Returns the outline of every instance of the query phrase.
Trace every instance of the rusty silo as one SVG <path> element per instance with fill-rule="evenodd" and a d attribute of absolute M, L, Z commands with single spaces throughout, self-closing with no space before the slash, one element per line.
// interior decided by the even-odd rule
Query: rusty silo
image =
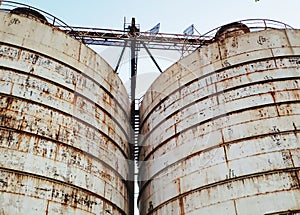
<path fill-rule="evenodd" d="M 79 41 L 70 37 L 63 32 L 51 26 L 42 15 L 30 9 L 20 8 L 10 12 L 6 11 L 0 12 L 0 110 L 0 214 L 128 214 L 128 187 L 125 180 L 128 176 L 128 165 L 129 147 L 128 143 L 130 106 L 127 93 L 120 80 L 109 65 L 97 54 Z"/>
<path fill-rule="evenodd" d="M 141 215 L 182 214 L 208 215 L 215 214 L 237 215 L 290 214 L 300 214 L 300 191 L 299 187 L 300 167 L 300 30 L 294 30 L 280 23 L 263 20 L 263 28 L 255 28 L 256 21 L 252 20 L 249 24 L 240 22 L 230 24 L 218 29 L 213 43 L 199 49 L 167 69 L 152 85 L 144 97 L 141 108 L 142 147 L 140 153 L 140 188 L 139 203 Z"/>

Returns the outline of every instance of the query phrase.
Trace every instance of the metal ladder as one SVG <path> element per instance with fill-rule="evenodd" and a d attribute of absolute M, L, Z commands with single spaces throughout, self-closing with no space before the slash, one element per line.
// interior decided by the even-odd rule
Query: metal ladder
<path fill-rule="evenodd" d="M 134 160 L 137 162 L 139 158 L 139 144 L 140 126 L 140 111 L 138 110 L 132 110 L 132 117 L 131 122 L 133 131 L 132 135 L 133 153 Z"/>

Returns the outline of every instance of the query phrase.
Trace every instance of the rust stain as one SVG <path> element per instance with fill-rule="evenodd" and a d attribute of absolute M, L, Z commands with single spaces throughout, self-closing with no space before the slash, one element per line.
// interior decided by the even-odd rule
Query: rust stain
<path fill-rule="evenodd" d="M 129 123 L 125 121 L 127 109 L 125 99 L 119 102 L 114 100 L 116 96 L 126 95 L 126 90 L 120 87 L 121 82 L 116 80 L 114 76 L 109 81 L 108 89 L 101 85 L 110 70 L 108 66 L 94 70 L 94 65 L 80 65 L 81 72 L 77 67 L 79 63 L 62 63 L 67 59 L 56 59 L 60 54 L 51 57 L 51 48 L 41 51 L 42 46 L 30 42 L 25 50 L 21 47 L 7 45 L 15 42 L 8 40 L 6 45 L 0 45 L 0 60 L 7 68 L 1 69 L 1 80 L 6 88 L 1 88 L 0 106 L 0 148 L 2 153 L 1 167 L 15 170 L 8 173 L 0 167 L 0 191 L 8 196 L 12 193 L 18 195 L 21 202 L 25 199 L 37 199 L 46 201 L 46 214 L 51 213 L 49 203 L 53 202 L 92 213 L 99 213 L 99 205 L 107 204 L 111 214 L 125 214 L 128 207 L 127 196 L 127 185 L 123 178 L 127 176 L 128 166 L 126 159 L 129 149 L 126 143 L 126 132 L 129 128 Z M 51 45 L 55 39 L 66 41 L 60 53 L 70 56 L 74 56 L 74 51 L 70 45 L 72 40 L 49 28 L 51 36 Z M 81 44 L 79 48 L 78 60 L 95 58 L 94 52 L 90 52 Z M 104 198 L 101 187 L 104 180 L 111 188 L 111 196 Z M 9 163 L 6 159 L 12 159 L 9 153 L 14 156 L 15 160 Z M 35 51 L 29 50 L 30 46 L 35 44 Z M 82 114 L 77 115 L 76 108 L 81 109 Z M 30 164 L 35 160 L 39 161 L 39 165 Z M 11 28 L 7 30 L 1 29 L 8 35 Z M 106 102 L 101 102 L 101 97 L 105 97 Z M 24 20 L 24 25 L 32 23 Z M 105 115 L 103 124 L 101 115 Z M 90 77 L 97 73 L 98 77 Z M 44 26 L 41 30 L 48 30 Z M 11 98 L 4 94 L 11 94 Z M 45 169 L 38 169 L 44 165 Z M 82 56 L 85 52 L 88 56 Z"/>
<path fill-rule="evenodd" d="M 184 215 L 185 214 L 184 209 L 185 205 L 184 207 L 183 197 L 180 197 L 179 200 L 180 214 L 180 215 Z M 181 195 L 181 191 L 180 178 L 179 178 L 174 182 L 176 183 L 178 188 L 177 187 L 178 191 L 178 194 Z"/>
<path fill-rule="evenodd" d="M 268 177 L 269 173 L 257 172 L 246 174 L 248 170 L 242 168 L 243 162 L 247 162 L 251 170 L 251 156 L 245 157 L 247 153 L 252 151 L 258 155 L 271 155 L 267 146 L 262 147 L 259 152 L 254 146 L 244 146 L 236 152 L 231 147 L 237 147 L 240 143 L 247 144 L 248 140 L 268 139 L 268 142 L 276 147 L 281 147 L 289 141 L 295 141 L 286 139 L 286 133 L 298 132 L 296 121 L 290 122 L 290 117 L 298 118 L 295 108 L 290 106 L 299 102 L 298 81 L 289 80 L 289 75 L 293 75 L 293 69 L 290 73 L 287 69 L 287 77 L 282 77 L 280 65 L 275 64 L 273 60 L 262 60 L 258 62 L 243 63 L 235 62 L 238 66 L 234 66 L 234 56 L 229 61 L 223 58 L 223 66 L 231 68 L 221 69 L 205 76 L 206 85 L 208 80 L 215 85 L 214 89 L 218 94 L 217 106 L 211 106 L 220 116 L 204 121 L 200 121 L 208 114 L 199 108 L 199 121 L 195 121 L 195 127 L 192 128 L 191 123 L 193 112 L 188 113 L 189 107 L 206 103 L 207 97 L 197 103 L 188 99 L 190 89 L 192 91 L 192 83 L 200 80 L 204 77 L 195 77 L 195 79 L 186 80 L 186 84 L 180 90 L 174 85 L 173 91 L 154 101 L 142 104 L 153 109 L 145 109 L 146 118 L 144 117 L 142 130 L 146 137 L 144 141 L 145 145 L 142 149 L 141 157 L 147 160 L 163 157 L 169 156 L 174 163 L 168 163 L 168 159 L 163 160 L 167 166 L 157 164 L 149 165 L 145 171 L 150 171 L 149 175 L 154 178 L 163 175 L 167 181 L 172 179 L 176 184 L 181 180 L 188 180 L 188 176 L 179 171 L 172 171 L 174 178 L 169 178 L 166 173 L 177 165 L 187 170 L 193 168 L 192 164 L 184 166 L 184 162 L 192 158 L 192 154 L 179 155 L 178 161 L 171 156 L 173 150 L 177 153 L 176 148 L 193 139 L 186 135 L 197 135 L 193 132 L 187 132 L 191 129 L 196 128 L 198 133 L 209 132 L 209 128 L 220 129 L 221 135 L 220 140 L 224 155 L 224 164 L 228 167 L 228 171 L 218 175 L 213 172 L 219 179 L 211 184 L 205 179 L 203 190 L 208 193 L 210 199 L 217 199 L 218 195 L 214 192 L 218 183 L 223 186 L 224 195 L 229 192 L 234 200 L 234 209 L 237 214 L 236 195 L 245 192 L 241 187 L 246 187 L 250 184 Z M 183 192 L 177 184 L 170 189 L 177 187 L 177 192 L 169 199 L 156 196 L 155 190 L 146 194 L 147 187 L 158 186 L 153 179 L 142 185 L 141 197 L 151 195 L 151 201 L 157 198 L 161 199 L 153 213 L 159 213 L 162 207 L 172 207 L 170 202 L 179 201 L 180 207 L 184 208 L 185 203 L 182 199 L 183 196 L 192 196 L 192 190 L 188 190 L 189 186 Z M 238 37 L 233 37 L 225 41 L 219 40 L 219 48 L 224 57 L 228 55 L 233 55 L 233 48 L 243 48 Z M 291 165 L 292 153 L 287 151 L 278 153 L 279 159 L 286 167 L 283 171 L 295 166 Z M 259 35 L 256 46 L 266 46 L 270 38 Z M 265 170 L 276 171 L 274 167 L 275 161 L 267 159 Z M 269 125 L 261 126 L 266 119 L 274 125 L 271 129 Z M 207 152 L 213 148 L 203 146 L 202 153 Z M 289 121 L 288 129 L 285 130 L 284 117 Z M 169 102 L 175 98 L 175 94 L 180 94 L 179 103 L 175 100 Z M 208 91 L 208 99 L 217 96 Z M 173 132 L 169 132 L 170 125 L 176 128 Z M 254 55 L 245 53 L 244 57 L 253 57 Z M 177 145 L 171 148 L 170 145 L 173 140 Z M 288 185 L 284 183 L 284 189 L 290 190 Z M 262 168 L 264 163 L 254 164 Z M 172 69 L 176 77 L 176 66 Z M 211 127 L 200 127 L 201 123 Z M 190 94 L 199 95 L 196 90 Z M 201 188 L 194 185 L 194 191 Z M 258 174 L 262 175 L 260 179 L 255 178 Z M 276 117 L 280 118 L 277 127 Z M 161 86 L 157 86 L 160 90 L 165 90 Z M 162 179 L 161 183 L 169 184 Z M 199 87 L 199 91 L 207 89 Z M 238 116 L 245 121 L 240 122 Z M 194 141 L 199 141 L 195 136 Z M 254 194 L 258 197 L 261 193 Z M 281 178 L 280 174 L 275 177 Z M 236 155 L 235 159 L 231 158 Z"/>

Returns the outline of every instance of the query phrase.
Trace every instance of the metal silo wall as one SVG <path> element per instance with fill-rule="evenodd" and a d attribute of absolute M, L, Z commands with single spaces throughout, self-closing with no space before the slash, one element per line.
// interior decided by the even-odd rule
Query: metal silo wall
<path fill-rule="evenodd" d="M 155 81 L 145 95 L 141 107 L 142 145 L 140 156 L 140 191 L 139 202 L 141 214 L 173 214 L 199 214 L 203 215 L 220 214 L 234 214 L 238 215 L 269 214 L 291 210 L 299 212 L 300 206 L 299 174 L 300 166 L 300 49 L 300 30 L 265 30 L 246 34 L 221 40 L 199 49 L 170 67 Z"/>
<path fill-rule="evenodd" d="M 61 31 L 34 20 L 19 16 L 0 12 L 0 19 L 0 158 L 0 214 L 128 214 L 128 192 L 125 180 L 128 178 L 128 166 L 127 159 L 129 155 L 128 135 L 130 127 L 128 118 L 130 111 L 127 93 L 120 80 L 110 67 L 100 56 L 80 42 L 69 37 Z"/>

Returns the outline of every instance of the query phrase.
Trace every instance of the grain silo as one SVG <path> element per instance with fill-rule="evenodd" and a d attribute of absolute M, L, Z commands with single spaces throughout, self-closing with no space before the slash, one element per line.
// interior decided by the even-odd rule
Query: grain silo
<path fill-rule="evenodd" d="M 0 145 L 0 214 L 128 214 L 129 209 L 128 186 L 125 180 L 128 178 L 128 163 L 129 149 L 128 140 L 130 126 L 129 122 L 130 106 L 127 93 L 120 80 L 111 67 L 97 54 L 81 42 L 70 37 L 61 30 L 52 26 L 43 15 L 34 10 L 22 7 L 11 11 L 0 11 L 0 21 Z"/>
<path fill-rule="evenodd" d="M 300 161 L 300 44 L 300 30 L 294 30 L 280 23 L 266 20 L 258 21 L 252 20 L 248 22 L 235 22 L 219 28 L 215 32 L 214 42 L 197 50 L 168 68 L 152 85 L 144 97 L 141 108 L 142 147 L 140 153 L 140 190 L 139 203 L 141 215 L 180 214 L 199 214 L 203 215 L 220 214 L 232 215 L 275 214 L 300 214 L 300 191 L 299 187 Z"/>

